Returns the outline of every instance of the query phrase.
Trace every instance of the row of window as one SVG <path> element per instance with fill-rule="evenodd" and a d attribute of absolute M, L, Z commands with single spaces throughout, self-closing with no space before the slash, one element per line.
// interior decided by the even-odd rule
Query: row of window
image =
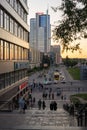
<path fill-rule="evenodd" d="M 25 10 L 18 0 L 7 0 L 7 1 L 12 7 L 20 16 L 27 24 L 27 14 Z"/>
<path fill-rule="evenodd" d="M 1 74 L 0 75 L 0 89 L 1 89 L 5 88 L 18 81 L 26 77 L 27 75 L 27 71 L 25 68 L 24 70 L 20 70 L 12 72 Z"/>
<path fill-rule="evenodd" d="M 0 60 L 28 60 L 29 58 L 28 57 L 29 53 L 28 49 L 26 49 L 22 47 L 16 45 L 2 40 L 0 40 Z"/>
<path fill-rule="evenodd" d="M 5 10 L 0 9 L 0 27 L 4 28 L 6 30 L 19 38 L 23 40 L 28 42 L 29 41 L 29 37 L 28 34 L 29 36 L 28 32 L 29 31 L 27 31 L 18 23 L 9 15 L 4 11 Z M 13 0 L 13 1 L 14 1 L 15 0 Z"/>

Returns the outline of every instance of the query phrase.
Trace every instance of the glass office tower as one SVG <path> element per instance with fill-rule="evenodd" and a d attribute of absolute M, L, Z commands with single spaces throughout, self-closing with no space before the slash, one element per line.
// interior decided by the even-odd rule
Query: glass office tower
<path fill-rule="evenodd" d="M 34 18 L 30 19 L 30 46 L 32 46 L 42 52 L 46 53 L 50 51 L 51 39 L 51 33 L 50 18 L 50 14 L 49 16 L 47 12 L 47 14 L 40 13 L 36 13 L 36 18 Z"/>
<path fill-rule="evenodd" d="M 44 29 L 44 52 L 49 52 L 50 46 L 50 40 L 49 42 L 50 36 L 50 16 L 46 14 L 47 15 L 40 15 L 39 18 L 39 27 L 43 27 Z"/>
<path fill-rule="evenodd" d="M 40 48 L 41 44 L 45 44 L 42 46 L 43 47 L 43 51 L 44 53 L 48 53 L 50 50 L 50 46 L 51 42 L 50 37 L 51 39 L 51 32 L 50 19 L 50 14 L 49 16 L 47 11 L 47 14 L 44 14 L 36 13 L 36 17 L 37 27 L 37 34 L 38 40 L 37 38 L 38 43 L 37 41 L 38 45 L 39 50 L 40 49 L 42 48 Z M 43 38 L 41 42 L 40 38 L 41 39 L 42 36 Z M 39 39 L 40 41 L 39 43 Z M 39 34 L 41 35 L 38 35 Z"/>

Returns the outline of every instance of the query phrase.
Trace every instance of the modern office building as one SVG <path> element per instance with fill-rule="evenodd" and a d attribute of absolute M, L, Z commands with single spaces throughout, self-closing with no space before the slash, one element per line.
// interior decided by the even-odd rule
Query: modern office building
<path fill-rule="evenodd" d="M 14 84 L 14 87 L 19 85 L 20 84 L 21 84 L 27 80 L 27 69 L 29 65 L 29 57 L 28 59 L 29 51 L 29 27 L 27 23 L 28 8 L 27 4 L 27 0 L 0 0 L 0 91 L 1 91 L 13 86 Z"/>
<path fill-rule="evenodd" d="M 30 49 L 31 47 L 33 48 L 37 50 L 37 51 L 32 52 L 31 51 L 32 55 L 36 55 L 36 57 L 38 60 L 37 63 L 40 63 L 40 59 L 42 58 L 40 58 L 39 54 L 40 55 L 42 53 L 48 53 L 50 51 L 51 39 L 50 40 L 51 36 L 51 32 L 50 19 L 50 15 L 48 15 L 48 11 L 46 14 L 41 13 L 43 12 L 39 12 L 37 13 L 36 14 L 36 18 L 31 18 L 30 21 Z M 38 52 L 38 54 L 39 55 L 34 54 L 35 53 Z M 36 60 L 32 62 L 36 63 L 34 62 L 36 62 Z M 39 57 L 37 57 L 37 56 L 39 56 Z"/>
<path fill-rule="evenodd" d="M 50 18 L 50 14 L 49 16 L 47 12 L 47 14 L 44 14 L 40 12 L 38 13 L 36 13 L 36 18 L 31 18 L 30 21 L 30 46 L 34 47 L 35 48 L 36 48 L 42 52 L 46 52 L 46 53 L 50 51 L 51 39 L 51 33 Z"/>

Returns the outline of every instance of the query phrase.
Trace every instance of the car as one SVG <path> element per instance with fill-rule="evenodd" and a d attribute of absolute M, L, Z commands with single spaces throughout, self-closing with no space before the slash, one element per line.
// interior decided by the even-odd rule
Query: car
<path fill-rule="evenodd" d="M 44 85 L 51 85 L 52 83 L 53 82 L 48 80 L 44 82 Z"/>
<path fill-rule="evenodd" d="M 60 96 L 62 92 L 61 90 L 62 89 L 58 87 L 57 90 L 57 96 Z"/>
<path fill-rule="evenodd" d="M 61 83 L 65 84 L 67 82 L 64 80 L 62 80 Z"/>
<path fill-rule="evenodd" d="M 56 80 L 53 81 L 54 84 L 58 84 L 58 81 Z"/>

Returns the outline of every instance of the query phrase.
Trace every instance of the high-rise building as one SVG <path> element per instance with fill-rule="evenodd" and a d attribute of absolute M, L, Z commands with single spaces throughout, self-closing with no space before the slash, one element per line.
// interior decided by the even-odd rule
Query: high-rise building
<path fill-rule="evenodd" d="M 34 18 L 30 19 L 30 46 L 32 46 L 37 49 L 41 52 L 48 53 L 50 50 L 51 41 L 50 36 L 51 38 L 51 32 L 50 19 L 50 15 L 48 15 L 48 10 L 46 14 L 44 14 L 41 12 L 36 13 L 36 18 Z"/>
<path fill-rule="evenodd" d="M 3 90 L 4 90 L 9 87 L 12 87 L 14 84 L 14 87 L 17 86 L 23 82 L 25 82 L 27 79 L 27 69 L 29 62 L 28 56 L 29 52 L 29 27 L 27 23 L 28 8 L 27 4 L 27 0 L 0 0 L 0 91 Z"/>

